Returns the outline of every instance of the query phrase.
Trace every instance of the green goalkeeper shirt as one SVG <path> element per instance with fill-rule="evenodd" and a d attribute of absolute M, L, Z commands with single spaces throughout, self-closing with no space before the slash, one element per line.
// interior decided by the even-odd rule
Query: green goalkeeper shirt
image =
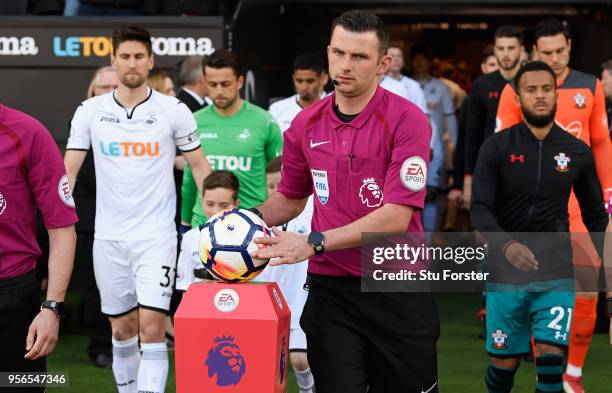
<path fill-rule="evenodd" d="M 241 110 L 233 116 L 227 117 L 219 115 L 212 104 L 194 114 L 197 124 L 197 131 L 203 149 L 213 170 L 227 170 L 233 172 L 239 180 L 240 184 L 238 197 L 242 208 L 255 207 L 267 199 L 267 193 L 265 169 L 269 161 L 279 156 L 282 152 L 282 135 L 278 125 L 270 114 L 261 108 L 244 100 Z M 181 218 L 183 222 L 190 222 L 194 226 L 204 223 L 206 219 L 196 185 L 190 168 L 186 164 L 185 168 L 181 193 L 182 197 Z"/>

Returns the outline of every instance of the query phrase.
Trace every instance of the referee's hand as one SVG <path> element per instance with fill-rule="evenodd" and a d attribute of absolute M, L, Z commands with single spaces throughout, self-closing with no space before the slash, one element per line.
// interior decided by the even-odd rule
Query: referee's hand
<path fill-rule="evenodd" d="M 54 350 L 58 339 L 59 323 L 59 318 L 53 310 L 47 309 L 42 309 L 35 318 L 29 328 L 29 329 L 26 341 L 26 351 L 28 351 L 24 357 L 31 360 L 35 360 L 48 355 Z"/>
<path fill-rule="evenodd" d="M 275 237 L 263 237 L 255 238 L 254 242 L 259 245 L 268 246 L 260 248 L 251 254 L 252 257 L 266 259 L 271 258 L 269 265 L 274 266 L 285 264 L 291 264 L 304 261 L 314 255 L 314 249 L 308 242 L 308 236 L 302 235 L 292 232 L 282 231 L 272 227 L 272 231 Z"/>

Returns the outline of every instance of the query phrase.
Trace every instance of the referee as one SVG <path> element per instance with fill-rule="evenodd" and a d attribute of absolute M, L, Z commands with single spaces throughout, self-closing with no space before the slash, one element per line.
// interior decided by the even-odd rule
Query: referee
<path fill-rule="evenodd" d="M 328 53 L 329 73 L 336 90 L 329 96 L 300 112 L 284 135 L 282 178 L 278 191 L 258 208 L 268 226 L 277 226 L 297 216 L 303 208 L 309 195 L 315 191 L 312 231 L 309 236 L 275 230 L 276 238 L 257 239 L 259 243 L 275 245 L 255 252 L 260 257 L 279 257 L 277 264 L 292 263 L 309 259 L 309 292 L 300 323 L 307 336 L 308 356 L 318 393 L 357 393 L 372 392 L 433 393 L 438 391 L 436 342 L 439 335 L 439 324 L 436 306 L 432 294 L 408 293 L 361 293 L 360 235 L 365 232 L 423 232 L 421 216 L 425 197 L 425 184 L 431 132 L 426 115 L 414 104 L 377 86 L 378 79 L 388 70 L 391 58 L 387 55 L 388 37 L 381 20 L 368 11 L 349 11 L 334 19 Z M 401 175 L 408 170 L 418 174 L 409 178 Z"/>
<path fill-rule="evenodd" d="M 64 312 L 64 299 L 72 269 L 76 242 L 75 224 L 77 220 L 73 199 L 71 195 L 61 154 L 47 129 L 30 116 L 0 104 L 0 198 L 0 330 L 3 336 L 3 344 L 0 348 L 0 372 L 46 372 L 45 356 L 54 350 L 58 338 L 59 320 Z M 35 237 L 37 208 L 41 212 L 49 235 L 49 277 L 46 302 L 40 303 L 40 283 L 35 272 L 36 257 L 40 255 L 40 249 Z M 44 388 L 19 390 L 33 392 L 44 391 Z"/>

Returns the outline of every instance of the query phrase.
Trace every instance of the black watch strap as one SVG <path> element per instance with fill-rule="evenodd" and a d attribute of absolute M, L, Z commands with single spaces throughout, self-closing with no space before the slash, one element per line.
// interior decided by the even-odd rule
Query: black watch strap
<path fill-rule="evenodd" d="M 612 297 L 608 297 L 607 300 L 606 305 L 607 313 L 608 317 L 612 317 Z"/>
<path fill-rule="evenodd" d="M 50 309 L 54 311 L 58 317 L 59 318 L 64 318 L 66 313 L 65 308 L 65 303 L 63 302 L 51 300 L 47 300 L 42 302 L 41 306 L 41 310 L 44 309 Z"/>
<path fill-rule="evenodd" d="M 313 248 L 316 256 L 317 255 L 322 255 L 324 252 L 324 235 L 320 232 L 311 232 L 308 236 L 308 242 Z"/>

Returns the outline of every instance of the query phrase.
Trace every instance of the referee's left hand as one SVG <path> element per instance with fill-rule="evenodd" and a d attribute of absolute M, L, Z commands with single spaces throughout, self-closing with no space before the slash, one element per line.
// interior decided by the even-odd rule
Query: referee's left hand
<path fill-rule="evenodd" d="M 264 259 L 271 258 L 269 265 L 274 266 L 285 264 L 291 264 L 304 261 L 314 255 L 314 249 L 308 242 L 308 236 L 302 235 L 292 232 L 282 231 L 272 227 L 275 237 L 263 237 L 255 238 L 254 241 L 256 244 L 268 246 L 259 249 L 250 256 Z"/>
<path fill-rule="evenodd" d="M 59 323 L 59 319 L 54 311 L 49 309 L 42 309 L 34 319 L 29 329 L 26 341 L 26 351 L 28 351 L 24 357 L 27 359 L 34 360 L 49 355 L 54 349 L 58 339 Z"/>

